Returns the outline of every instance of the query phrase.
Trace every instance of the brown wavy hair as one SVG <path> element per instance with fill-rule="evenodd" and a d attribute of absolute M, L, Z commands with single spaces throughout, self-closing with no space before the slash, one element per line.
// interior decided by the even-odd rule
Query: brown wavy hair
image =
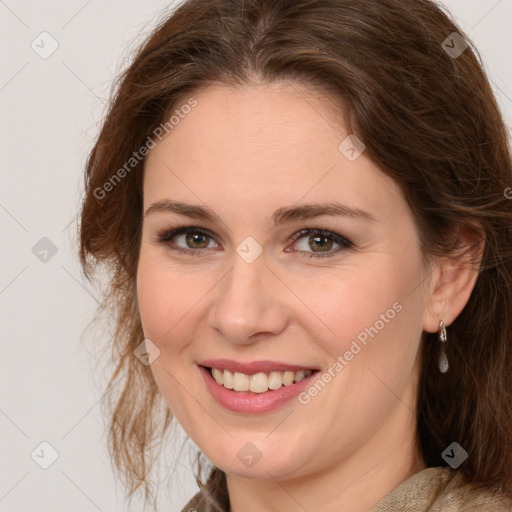
<path fill-rule="evenodd" d="M 142 490 L 146 501 L 152 497 L 150 471 L 155 459 L 153 445 L 160 443 L 172 422 L 172 413 L 164 403 L 149 368 L 133 356 L 143 337 L 135 287 L 141 233 L 143 158 L 126 171 L 126 163 L 161 123 L 167 123 L 174 109 L 208 85 L 218 83 L 235 87 L 276 81 L 307 85 L 343 105 L 346 126 L 364 142 L 367 156 L 398 183 L 414 217 L 423 251 L 427 258 L 446 255 L 458 248 L 454 231 L 479 225 L 486 242 L 476 283 L 466 307 L 448 328 L 447 356 L 451 367 L 445 375 L 437 370 L 440 343 L 434 334 L 424 333 L 421 348 L 422 365 L 418 395 L 417 435 L 426 466 L 447 466 L 440 453 L 455 439 L 470 455 L 459 469 L 470 483 L 496 487 L 512 494 L 512 202 L 505 193 L 512 185 L 512 168 L 508 133 L 479 56 L 470 40 L 441 7 L 429 0 L 187 0 L 165 16 L 137 50 L 130 64 L 113 85 L 109 109 L 85 167 L 85 192 L 81 211 L 79 256 L 85 276 L 91 280 L 101 266 L 108 277 L 103 306 L 113 314 L 112 358 L 115 368 L 108 385 L 109 453 L 131 496 Z M 225 476 L 217 467 L 210 468 L 208 485 L 203 486 L 201 472 L 205 469 L 199 454 L 197 481 L 211 497 L 209 503 L 219 511 L 228 503 Z M 441 45 L 455 31 L 470 44 L 459 57 L 450 56 Z"/>

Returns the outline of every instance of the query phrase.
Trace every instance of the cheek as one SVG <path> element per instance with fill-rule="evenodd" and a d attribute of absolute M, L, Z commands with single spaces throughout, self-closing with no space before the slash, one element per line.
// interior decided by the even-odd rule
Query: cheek
<path fill-rule="evenodd" d="M 151 256 L 147 256 L 142 252 L 140 257 L 137 278 L 137 291 L 140 315 L 145 336 L 155 342 L 161 347 L 172 348 L 177 345 L 162 342 L 167 339 L 172 338 L 176 331 L 183 328 L 186 322 L 181 321 L 193 307 L 200 295 L 199 280 L 193 276 L 185 276 L 178 271 L 169 268 L 165 262 Z"/>
<path fill-rule="evenodd" d="M 412 258 L 398 263 L 391 255 L 385 258 L 381 255 L 358 269 L 348 269 L 336 275 L 326 275 L 312 283 L 294 288 L 310 310 L 304 318 L 304 325 L 308 324 L 312 338 L 320 342 L 327 353 L 334 358 L 344 354 L 348 351 L 366 353 L 364 358 L 357 357 L 362 364 L 367 364 L 373 357 L 388 361 L 393 354 L 402 354 L 398 359 L 408 356 L 412 363 L 415 352 L 422 307 L 421 298 L 418 292 L 418 284 L 421 280 L 421 266 Z M 404 354 L 403 347 L 410 343 L 411 350 Z M 404 362 L 393 359 L 399 364 Z M 354 358 L 350 353 L 347 358 Z M 371 344 L 373 350 L 368 350 Z"/>
<path fill-rule="evenodd" d="M 148 252 L 141 251 L 137 275 L 137 291 L 140 315 L 145 338 L 151 340 L 160 349 L 160 355 L 150 366 L 156 383 L 163 397 L 175 415 L 183 420 L 188 432 L 195 432 L 194 422 L 188 421 L 186 396 L 181 391 L 190 379 L 188 374 L 190 370 L 187 357 L 182 357 L 188 345 L 190 324 L 188 320 L 191 311 L 203 292 L 193 285 L 198 279 L 193 276 L 185 275 L 175 269 L 170 269 L 166 261 Z"/>
<path fill-rule="evenodd" d="M 151 340 L 160 338 L 159 333 L 165 330 L 165 325 L 172 320 L 169 316 L 170 312 L 174 310 L 172 306 L 172 294 L 169 293 L 169 286 L 171 283 L 161 279 L 161 273 L 156 269 L 158 267 L 147 264 L 146 260 L 141 256 L 138 269 L 137 278 L 137 292 L 139 308 L 142 323 L 145 336 Z"/>

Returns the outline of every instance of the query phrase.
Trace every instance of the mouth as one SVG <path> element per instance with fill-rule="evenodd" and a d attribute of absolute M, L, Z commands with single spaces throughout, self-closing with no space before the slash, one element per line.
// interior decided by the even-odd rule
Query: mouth
<path fill-rule="evenodd" d="M 281 361 L 260 360 L 256 361 L 238 361 L 231 359 L 208 359 L 196 363 L 198 369 L 201 374 L 207 390 L 212 398 L 225 409 L 238 413 L 251 414 L 264 414 L 278 409 L 290 402 L 295 398 L 320 375 L 320 369 Z"/>
<path fill-rule="evenodd" d="M 233 372 L 222 368 L 202 366 L 218 384 L 226 389 L 238 392 L 248 392 L 257 394 L 277 390 L 284 386 L 290 386 L 303 380 L 319 370 L 314 369 L 293 371 L 291 370 L 281 371 L 259 372 L 250 374 L 239 372 Z"/>

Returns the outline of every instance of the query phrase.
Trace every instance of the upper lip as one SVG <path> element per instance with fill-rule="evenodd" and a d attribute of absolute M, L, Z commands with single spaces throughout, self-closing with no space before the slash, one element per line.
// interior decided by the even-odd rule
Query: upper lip
<path fill-rule="evenodd" d="M 199 365 L 212 368 L 224 369 L 233 372 L 237 372 L 251 375 L 257 373 L 269 373 L 272 371 L 282 371 L 317 370 L 311 367 L 280 362 L 275 361 L 263 360 L 248 362 L 242 362 L 226 359 L 210 359 L 198 362 Z"/>

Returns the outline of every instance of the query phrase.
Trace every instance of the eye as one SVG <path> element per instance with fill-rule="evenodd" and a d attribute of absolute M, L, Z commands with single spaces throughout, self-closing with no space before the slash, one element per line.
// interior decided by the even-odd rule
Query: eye
<path fill-rule="evenodd" d="M 330 231 L 318 228 L 309 228 L 300 231 L 292 236 L 292 240 L 299 241 L 294 244 L 301 257 L 314 258 L 320 258 L 331 257 L 345 249 L 353 249 L 353 244 L 349 240 L 342 236 Z M 286 251 L 291 252 L 287 247 Z M 338 245 L 337 249 L 333 246 Z M 332 250 L 334 248 L 337 250 Z"/>
<path fill-rule="evenodd" d="M 189 226 L 168 230 L 164 230 L 156 235 L 155 242 L 167 245 L 170 249 L 180 253 L 196 256 L 200 256 L 201 251 L 197 249 L 209 249 L 213 247 L 209 243 L 213 241 L 213 236 L 205 230 L 201 228 Z"/>
<path fill-rule="evenodd" d="M 344 250 L 353 248 L 354 244 L 344 237 L 334 232 L 319 228 L 308 228 L 295 233 L 290 239 L 295 242 L 295 249 L 285 248 L 286 252 L 296 252 L 300 257 L 313 258 L 322 258 L 331 257 Z M 218 246 L 214 241 L 214 237 L 206 230 L 198 227 L 190 226 L 183 226 L 171 229 L 167 229 L 159 232 L 155 238 L 155 242 L 165 245 L 170 249 L 176 252 L 193 256 L 202 256 L 202 249 L 208 249 L 217 248 Z"/>

